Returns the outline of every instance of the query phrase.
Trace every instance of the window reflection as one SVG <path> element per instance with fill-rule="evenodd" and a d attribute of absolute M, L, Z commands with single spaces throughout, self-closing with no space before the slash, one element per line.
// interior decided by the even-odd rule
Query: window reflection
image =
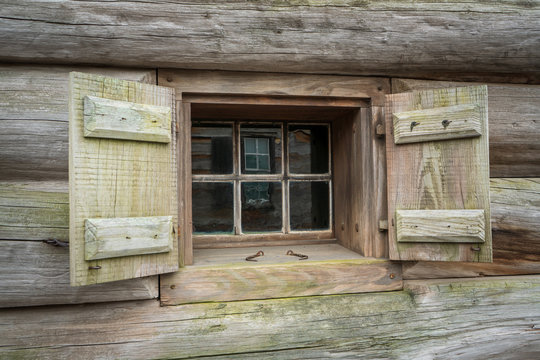
<path fill-rule="evenodd" d="M 191 144 L 192 158 L 192 173 L 197 175 L 204 174 L 231 174 L 233 171 L 233 156 L 232 125 L 228 124 L 193 124 L 192 129 Z"/>
<path fill-rule="evenodd" d="M 288 129 L 289 163 L 289 172 L 295 174 L 324 174 L 329 172 L 329 151 L 328 128 L 326 125 L 290 125 Z"/>
<path fill-rule="evenodd" d="M 281 173 L 281 164 L 282 160 L 281 141 L 282 137 L 281 132 L 281 126 L 265 125 L 253 125 L 241 125 L 241 140 L 242 162 L 241 166 L 243 174 L 256 174 Z"/>
<path fill-rule="evenodd" d="M 243 232 L 257 232 L 282 231 L 282 190 L 280 182 L 244 182 L 241 184 L 242 190 L 242 228 Z"/>

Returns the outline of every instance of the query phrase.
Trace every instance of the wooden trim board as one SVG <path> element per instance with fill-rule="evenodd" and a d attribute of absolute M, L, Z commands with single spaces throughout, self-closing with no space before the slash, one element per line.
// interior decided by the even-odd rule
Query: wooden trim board
<path fill-rule="evenodd" d="M 212 249 L 196 250 L 194 256 L 195 262 L 193 266 L 182 268 L 177 272 L 161 276 L 160 287 L 161 301 L 162 305 L 175 305 L 189 303 L 216 301 L 229 301 L 337 294 L 398 290 L 402 288 L 401 273 L 401 265 L 392 261 L 370 258 L 365 258 L 334 243 L 333 245 L 303 245 L 222 249 Z M 264 251 L 264 256 L 256 258 L 257 262 L 245 261 L 246 257 L 254 254 L 260 250 Z M 285 255 L 288 250 L 309 256 L 308 260 L 301 260 L 297 257 Z"/>

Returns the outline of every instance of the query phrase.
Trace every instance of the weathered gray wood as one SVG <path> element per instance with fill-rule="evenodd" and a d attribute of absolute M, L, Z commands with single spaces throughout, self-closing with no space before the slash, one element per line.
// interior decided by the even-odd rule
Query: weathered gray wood
<path fill-rule="evenodd" d="M 396 210 L 396 227 L 397 235 L 396 237 L 398 242 L 424 242 L 429 243 L 433 242 L 468 243 L 477 243 L 485 241 L 485 217 L 484 210 Z"/>
<path fill-rule="evenodd" d="M 68 187 L 67 181 L 0 181 L 0 239 L 25 240 L 44 240 L 53 238 L 63 241 L 68 241 L 69 223 L 69 210 Z"/>
<path fill-rule="evenodd" d="M 15 179 L 68 179 L 68 73 L 73 70 L 112 76 L 124 79 L 155 84 L 155 71 L 131 69 L 79 67 L 67 66 L 62 67 L 56 66 L 0 65 L 0 180 Z"/>
<path fill-rule="evenodd" d="M 309 297 L 161 307 L 154 301 L 9 310 L 0 312 L 0 357 L 24 359 L 123 358 L 131 359 L 217 357 L 225 359 L 237 358 L 324 359 L 332 358 L 401 359 L 537 359 L 540 355 L 540 337 L 537 329 L 540 324 L 540 276 L 462 280 L 413 281 L 405 283 L 405 291 L 350 295 Z"/>
<path fill-rule="evenodd" d="M 174 247 L 172 241 L 176 239 L 173 228 L 173 216 L 156 216 L 152 217 L 113 218 L 105 219 L 85 219 L 85 260 L 93 260 L 127 256 L 161 253 L 172 251 Z"/>
<path fill-rule="evenodd" d="M 71 72 L 70 77 L 69 111 L 70 169 L 69 173 L 70 191 L 70 272 L 72 285 L 79 286 L 146 276 L 175 271 L 178 267 L 178 243 L 173 240 L 173 250 L 166 253 L 141 255 L 85 261 L 85 252 L 84 221 L 89 218 L 145 217 L 150 216 L 172 216 L 176 227 L 178 219 L 176 130 L 175 120 L 170 130 L 173 141 L 167 144 L 161 144 L 110 139 L 96 139 L 84 137 L 83 122 L 83 104 L 85 96 L 93 96 L 120 101 L 170 107 L 171 113 L 175 113 L 175 94 L 174 89 L 85 73 Z"/>
<path fill-rule="evenodd" d="M 479 107 L 473 104 L 451 106 L 429 109 L 416 110 L 398 113 L 393 113 L 394 123 L 394 140 L 396 144 L 453 139 L 480 136 L 481 134 L 481 113 Z"/>
<path fill-rule="evenodd" d="M 0 241 L 0 307 L 14 307 L 44 305 L 89 303 L 132 300 L 141 299 L 150 299 L 158 297 L 158 280 L 157 276 L 82 287 L 71 287 L 69 280 L 69 250 L 65 247 L 58 247 L 35 241 Z"/>
<path fill-rule="evenodd" d="M 538 120 L 540 112 L 540 86 L 499 84 L 488 84 L 489 149 L 490 155 L 490 177 L 540 177 L 540 121 Z M 473 83 L 433 81 L 427 81 L 407 79 L 392 79 L 392 92 L 395 93 L 426 89 L 473 85 Z"/>
<path fill-rule="evenodd" d="M 439 210 L 484 209 L 485 225 L 490 221 L 488 151 L 487 86 L 472 86 L 470 87 L 426 90 L 387 95 L 386 116 L 387 133 L 391 133 L 393 126 L 392 114 L 417 109 L 426 109 L 467 104 L 476 104 L 481 110 L 482 136 L 471 138 L 397 145 L 392 141 L 386 141 L 387 163 L 388 213 L 393 215 L 396 210 Z M 485 242 L 476 244 L 473 248 L 470 244 L 448 243 L 405 243 L 396 241 L 396 222 L 390 221 L 388 234 L 390 259 L 398 260 L 448 261 L 492 262 L 492 238 L 489 226 L 485 230 Z"/>
<path fill-rule="evenodd" d="M 90 137 L 131 140 L 167 143 L 171 142 L 171 121 L 172 117 L 171 108 L 167 107 L 113 100 L 91 96 L 84 97 L 84 137 Z"/>
<path fill-rule="evenodd" d="M 401 265 L 387 260 L 362 257 L 358 254 L 337 244 L 325 245 L 265 246 L 228 249 L 199 249 L 194 252 L 194 265 L 182 268 L 177 272 L 160 276 L 160 293 L 162 305 L 175 305 L 188 303 L 228 301 L 279 298 L 332 294 L 345 294 L 397 290 L 402 290 Z M 295 252 L 307 255 L 308 259 L 301 261 L 296 257 L 285 254 L 291 249 Z M 264 255 L 257 258 L 257 262 L 244 261 L 246 257 L 255 254 L 260 249 Z"/>
<path fill-rule="evenodd" d="M 465 73 L 496 74 L 518 81 L 538 81 L 540 49 L 537 33 L 539 15 L 537 3 L 514 0 L 493 3 L 452 1 L 422 2 L 412 1 L 400 2 L 394 1 L 360 2 L 352 0 L 316 2 L 237 1 L 233 2 L 212 1 L 183 3 L 154 1 L 138 2 L 85 2 L 4 0 L 2 8 L 0 47 L 3 51 L 0 60 L 12 61 L 98 64 L 128 66 L 151 66 L 183 68 L 328 73 L 385 75 L 429 78 L 461 76 Z"/>
<path fill-rule="evenodd" d="M 490 194 L 492 215 L 493 253 L 493 263 L 476 264 L 453 262 L 448 263 L 436 262 L 408 262 L 403 264 L 403 276 L 407 279 L 466 277 L 512 274 L 540 274 L 540 179 L 497 178 L 490 180 Z"/>

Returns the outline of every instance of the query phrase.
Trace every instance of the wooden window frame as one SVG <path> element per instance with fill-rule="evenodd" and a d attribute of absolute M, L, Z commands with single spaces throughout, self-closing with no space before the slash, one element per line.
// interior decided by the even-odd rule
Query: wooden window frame
<path fill-rule="evenodd" d="M 278 119 L 274 122 L 264 120 L 258 121 L 233 120 L 229 119 L 222 122 L 217 119 L 200 120 L 200 123 L 233 123 L 233 155 L 235 159 L 232 174 L 216 175 L 200 175 L 192 174 L 192 181 L 201 182 L 232 182 L 234 187 L 234 234 L 211 234 L 192 233 L 193 248 L 202 248 L 242 247 L 256 243 L 262 246 L 279 245 L 284 241 L 293 244 L 302 245 L 306 243 L 335 243 L 332 219 L 333 215 L 332 207 L 331 130 L 330 122 L 315 122 L 283 121 Z M 280 232 L 252 233 L 242 231 L 241 217 L 242 191 L 241 187 L 244 182 L 280 182 L 283 194 L 282 207 L 282 227 Z M 288 128 L 292 125 L 323 125 L 328 127 L 328 144 L 329 148 L 328 171 L 324 174 L 291 174 L 289 170 L 288 153 Z M 292 230 L 290 224 L 290 212 L 289 189 L 290 181 L 325 181 L 329 183 L 329 229 L 311 230 Z M 241 129 L 242 125 L 258 125 L 260 124 L 278 124 L 282 138 L 282 150 L 281 169 L 280 173 L 256 174 L 245 173 L 241 162 L 244 155 Z"/>
<path fill-rule="evenodd" d="M 175 88 L 177 101 L 178 134 L 179 231 L 181 269 L 177 272 L 160 275 L 161 305 L 173 305 L 198 302 L 240 300 L 313 295 L 353 293 L 397 290 L 402 289 L 401 264 L 387 260 L 387 234 L 379 229 L 380 221 L 387 219 L 385 145 L 384 136 L 377 136 L 383 128 L 384 95 L 390 92 L 390 80 L 386 78 L 375 78 L 340 76 L 159 69 L 157 84 Z M 212 103 L 213 113 L 204 117 L 212 118 L 225 107 L 236 106 L 250 107 L 262 119 L 270 120 L 279 115 L 281 120 L 299 120 L 286 111 L 293 107 L 298 108 L 314 121 L 328 120 L 328 115 L 346 115 L 346 121 L 339 121 L 332 125 L 333 160 L 337 158 L 347 159 L 341 163 L 355 166 L 337 166 L 332 169 L 334 182 L 339 181 L 340 192 L 334 194 L 334 203 L 339 203 L 339 209 L 334 206 L 335 232 L 338 244 L 317 244 L 317 239 L 310 245 L 292 247 L 295 251 L 309 254 L 309 261 L 300 261 L 284 254 L 289 248 L 289 241 L 279 240 L 282 246 L 264 247 L 265 255 L 256 262 L 245 261 L 244 257 L 254 254 L 264 243 L 242 244 L 258 248 L 193 249 L 191 229 L 191 114 Z M 232 110 L 227 118 L 238 118 Z M 297 282 L 302 278 L 310 278 L 309 282 Z"/>

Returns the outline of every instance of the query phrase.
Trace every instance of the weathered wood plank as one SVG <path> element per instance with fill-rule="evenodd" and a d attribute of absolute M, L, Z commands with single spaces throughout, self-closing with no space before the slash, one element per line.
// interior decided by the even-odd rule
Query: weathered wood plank
<path fill-rule="evenodd" d="M 78 71 L 101 74 L 146 83 L 155 84 L 155 70 L 148 70 L 58 66 L 0 65 L 0 146 L 0 180 L 19 179 L 68 179 L 68 75 L 70 71 Z"/>
<path fill-rule="evenodd" d="M 65 247 L 57 247 L 40 242 L 32 241 L 0 241 L 0 295 L 0 307 L 15 307 L 44 305 L 90 303 L 158 298 L 158 280 L 157 276 L 82 287 L 71 287 L 69 279 L 69 250 Z"/>
<path fill-rule="evenodd" d="M 540 112 L 540 86 L 499 84 L 488 84 L 489 149 L 490 155 L 490 177 L 540 177 L 540 123 L 538 119 Z M 474 85 L 474 83 L 412 80 L 413 79 L 392 79 L 392 92 L 395 93 L 426 89 Z"/>
<path fill-rule="evenodd" d="M 170 107 L 159 106 L 107 99 L 91 96 L 84 97 L 84 136 L 89 137 L 132 140 L 165 143 L 169 143 L 171 140 L 170 132 L 172 115 Z"/>
<path fill-rule="evenodd" d="M 396 237 L 398 242 L 424 242 L 429 243 L 433 242 L 470 243 L 485 242 L 485 219 L 484 210 L 396 210 L 396 227 L 397 235 Z"/>
<path fill-rule="evenodd" d="M 174 305 L 200 302 L 279 298 L 317 295 L 355 293 L 397 290 L 402 289 L 401 272 L 401 265 L 382 259 L 365 258 L 336 244 L 329 245 L 279 246 L 249 248 L 196 250 L 194 256 L 194 265 L 182 268 L 177 272 L 161 276 L 160 287 L 161 301 L 163 305 Z M 298 261 L 298 258 L 286 255 L 287 249 L 309 256 L 307 260 Z M 265 255 L 257 258 L 257 262 L 248 262 L 244 259 L 254 253 L 261 249 Z"/>
<path fill-rule="evenodd" d="M 366 77 L 331 76 L 292 74 L 285 74 L 265 72 L 257 73 L 209 71 L 158 69 L 158 84 L 162 86 L 175 87 L 178 100 L 182 93 L 240 95 L 259 95 L 308 97 L 342 98 L 371 99 L 371 105 L 384 106 L 384 95 L 390 92 L 390 82 L 388 78 Z M 266 71 L 274 68 L 267 68 Z"/>
<path fill-rule="evenodd" d="M 265 71 L 384 75 L 430 78 L 443 77 L 462 77 L 464 73 L 495 74 L 516 81 L 538 81 L 539 48 L 537 39 L 538 7 L 536 3 L 511 0 L 496 3 L 451 1 L 381 1 L 371 2 L 350 0 L 314 2 L 307 1 L 279 2 L 262 0 L 229 2 L 213 1 L 183 3 L 150 1 L 144 2 L 85 2 L 4 0 L 2 9 L 0 46 L 3 50 L 0 61 L 96 64 L 126 66 L 151 66 L 182 68 Z"/>
<path fill-rule="evenodd" d="M 70 191 L 70 262 L 72 284 L 78 286 L 152 275 L 178 270 L 178 245 L 174 233 L 173 250 L 166 253 L 141 255 L 85 261 L 85 245 L 84 222 L 90 218 L 113 218 L 163 216 L 172 216 L 175 228 L 178 221 L 176 126 L 174 119 L 170 130 L 172 141 L 167 144 L 109 139 L 84 138 L 83 123 L 83 100 L 87 95 L 114 100 L 168 107 L 175 113 L 175 97 L 173 89 L 97 75 L 73 72 L 70 75 L 69 119 L 70 134 L 70 169 L 69 173 Z"/>
<path fill-rule="evenodd" d="M 25 240 L 44 240 L 54 238 L 63 241 L 68 241 L 69 223 L 69 212 L 68 183 L 64 181 L 0 181 L 0 239 Z"/>
<path fill-rule="evenodd" d="M 405 282 L 405 291 L 334 296 L 326 296 L 220 303 L 208 303 L 161 307 L 154 301 L 17 309 L 0 312 L 0 356 L 8 358 L 50 358 L 58 359 L 81 358 L 128 358 L 132 359 L 213 357 L 226 358 L 244 358 L 325 359 L 332 358 L 457 359 L 499 358 L 510 359 L 534 359 L 540 356 L 540 338 L 536 329 L 540 324 L 540 276 Z"/>
<path fill-rule="evenodd" d="M 467 277 L 521 274 L 540 274 L 540 179 L 497 178 L 490 180 L 490 193 L 492 217 L 493 253 L 493 263 L 476 264 L 452 262 L 448 263 L 436 262 L 408 262 L 403 264 L 403 275 L 405 279 Z"/>
<path fill-rule="evenodd" d="M 461 87 L 459 88 L 437 89 L 387 95 L 386 116 L 386 124 L 387 134 L 391 134 L 393 125 L 392 114 L 417 109 L 427 109 L 468 104 L 475 104 L 481 109 L 482 137 L 397 145 L 392 141 L 386 141 L 387 158 L 388 215 L 393 215 L 396 210 L 439 210 L 484 209 L 485 225 L 490 221 L 488 152 L 487 113 L 487 86 Z M 491 232 L 489 226 L 485 231 L 485 242 L 476 244 L 474 248 L 468 244 L 446 243 L 405 243 L 396 241 L 396 222 L 389 221 L 388 239 L 390 260 L 454 261 L 492 262 L 492 249 Z"/>
<path fill-rule="evenodd" d="M 480 136 L 482 128 L 481 123 L 481 113 L 479 107 L 473 104 L 465 104 L 461 105 L 451 106 L 429 109 L 416 110 L 393 114 L 394 122 L 394 140 L 396 144 L 442 140 Z"/>
<path fill-rule="evenodd" d="M 172 216 L 156 216 L 152 217 L 111 218 L 105 219 L 85 219 L 85 260 L 96 260 L 117 257 L 161 253 L 172 251 L 174 247 L 172 242 L 177 239 L 174 235 Z"/>

